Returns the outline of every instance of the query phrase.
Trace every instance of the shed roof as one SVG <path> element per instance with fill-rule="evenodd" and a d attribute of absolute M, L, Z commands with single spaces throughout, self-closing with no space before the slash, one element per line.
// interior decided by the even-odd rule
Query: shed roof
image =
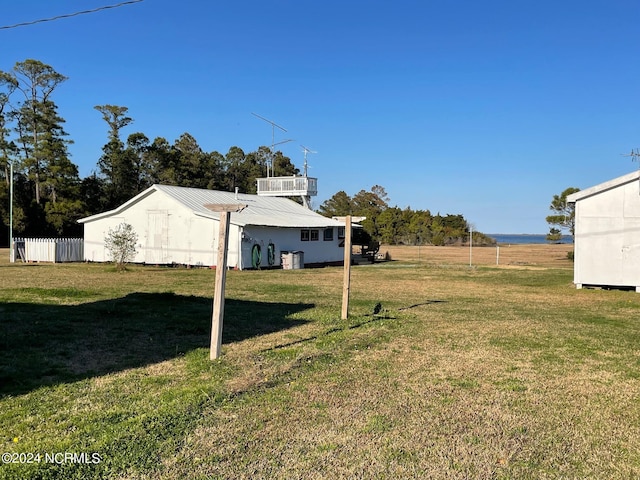
<path fill-rule="evenodd" d="M 640 171 L 636 171 L 625 175 L 588 188 L 567 196 L 567 203 L 574 203 L 578 201 L 621 186 L 632 182 L 636 180 L 640 179 Z"/>
<path fill-rule="evenodd" d="M 155 194 L 163 194 L 172 198 L 191 211 L 196 215 L 218 220 L 220 214 L 204 207 L 208 204 L 246 204 L 246 208 L 240 212 L 231 213 L 230 223 L 240 226 L 252 225 L 297 228 L 313 227 L 318 228 L 338 226 L 344 226 L 344 222 L 325 217 L 287 198 L 269 197 L 247 194 L 236 194 L 232 192 L 227 192 L 194 188 L 160 185 L 153 185 L 147 189 L 115 209 L 107 212 L 80 219 L 78 223 L 86 223 L 121 213 L 148 196 Z"/>

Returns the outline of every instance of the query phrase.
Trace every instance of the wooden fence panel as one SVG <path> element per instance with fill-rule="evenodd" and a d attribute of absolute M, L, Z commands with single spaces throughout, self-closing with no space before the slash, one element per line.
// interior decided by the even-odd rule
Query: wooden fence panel
<path fill-rule="evenodd" d="M 83 247 L 84 243 L 82 238 L 14 238 L 14 253 L 12 257 L 13 261 L 18 258 L 24 262 L 70 262 L 83 261 Z"/>

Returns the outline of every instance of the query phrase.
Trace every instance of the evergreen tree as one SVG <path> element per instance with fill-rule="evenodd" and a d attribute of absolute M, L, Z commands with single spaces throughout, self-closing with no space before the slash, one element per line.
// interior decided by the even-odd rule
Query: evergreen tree
<path fill-rule="evenodd" d="M 214 152 L 207 154 L 205 161 L 205 167 L 207 174 L 208 182 L 204 188 L 215 190 L 224 190 L 225 180 L 225 173 L 223 169 L 224 161 L 224 156 L 215 150 Z"/>
<path fill-rule="evenodd" d="M 343 216 L 351 215 L 353 212 L 353 204 L 352 200 L 347 193 L 343 191 L 339 191 L 330 198 L 322 203 L 317 212 L 326 217 Z"/>
<path fill-rule="evenodd" d="M 61 125 L 64 121 L 57 113 L 57 106 L 51 102 L 43 102 L 43 123 L 45 127 L 41 137 L 41 151 L 44 167 L 41 180 L 45 196 L 55 205 L 59 200 L 77 198 L 77 187 L 79 183 L 79 175 L 77 166 L 69 160 L 67 146 L 73 142 L 64 138 L 68 135 L 63 129 Z"/>
<path fill-rule="evenodd" d="M 431 242 L 431 227 L 432 217 L 429 210 L 419 210 L 412 213 L 408 227 L 408 242 L 406 243 L 420 245 Z"/>
<path fill-rule="evenodd" d="M 57 106 L 52 99 L 53 92 L 66 78 L 51 67 L 39 61 L 29 59 L 15 64 L 11 72 L 0 72 L 0 87 L 5 90 L 0 93 L 0 157 L 7 186 L 9 161 L 14 165 L 14 233 L 38 235 L 55 234 L 66 234 L 75 229 L 75 220 L 83 213 L 77 207 L 79 179 L 77 166 L 70 161 L 67 147 L 71 142 L 63 128 L 64 120 L 58 113 Z M 14 139 L 9 139 L 12 129 L 15 134 Z M 12 94 L 15 102 L 10 104 L 9 99 Z"/>
<path fill-rule="evenodd" d="M 567 230 L 571 236 L 575 236 L 575 204 L 569 204 L 566 197 L 581 190 L 575 187 L 569 187 L 560 194 L 558 195 L 554 195 L 549 208 L 554 214 L 546 217 L 546 221 L 553 227 L 560 227 L 558 228 L 551 228 L 548 236 L 557 237 L 558 233 L 557 230 Z"/>
<path fill-rule="evenodd" d="M 12 77 L 7 73 L 0 71 L 0 173 L 4 174 L 5 185 L 9 186 L 10 168 L 10 163 L 13 162 L 17 154 L 15 145 L 10 138 L 11 131 L 9 127 L 9 120 L 10 106 L 9 102 L 10 96 L 15 90 L 16 86 Z"/>
<path fill-rule="evenodd" d="M 105 196 L 105 181 L 94 172 L 89 176 L 81 180 L 79 187 L 79 197 L 82 203 L 82 209 L 87 215 L 91 215 L 103 212 L 107 209 L 107 202 Z"/>
<path fill-rule="evenodd" d="M 102 148 L 103 153 L 98 162 L 99 171 L 105 181 L 104 186 L 105 207 L 111 209 L 116 207 L 133 196 L 136 192 L 136 183 L 134 161 L 130 152 L 125 151 L 125 147 L 120 137 L 120 130 L 134 121 L 127 114 L 128 108 L 108 104 L 93 107 L 100 112 L 108 127 L 108 141 Z"/>
<path fill-rule="evenodd" d="M 160 184 L 175 185 L 174 179 L 173 166 L 174 162 L 173 159 L 174 153 L 168 141 L 162 137 L 156 137 L 146 150 L 146 160 L 149 170 L 149 180 L 151 184 Z"/>
<path fill-rule="evenodd" d="M 59 157 L 67 157 L 66 148 L 67 141 L 63 138 L 66 134 L 60 125 L 64 120 L 56 114 L 56 105 L 49 99 L 58 85 L 68 79 L 57 72 L 50 66 L 36 60 L 28 59 L 23 62 L 17 62 L 11 73 L 4 75 L 12 78 L 15 89 L 23 94 L 24 100 L 11 112 L 11 116 L 16 123 L 17 142 L 22 158 L 22 164 L 34 186 L 34 195 L 36 204 L 41 205 L 42 187 L 43 180 L 49 175 L 47 162 L 52 160 L 49 156 L 53 154 Z"/>
<path fill-rule="evenodd" d="M 546 236 L 546 240 L 551 243 L 557 243 L 561 241 L 562 239 L 562 234 L 561 230 L 553 227 L 551 227 L 549 232 Z"/>
<path fill-rule="evenodd" d="M 150 150 L 149 139 L 142 133 L 133 133 L 127 137 L 127 144 L 125 152 L 130 158 L 132 168 L 133 182 L 133 193 L 137 194 L 154 184 L 154 165 L 149 150 Z"/>
<path fill-rule="evenodd" d="M 273 154 L 273 176 L 292 176 L 300 174 L 300 170 L 293 165 L 290 158 L 283 155 L 282 151 L 278 151 Z M 266 147 L 260 147 L 263 148 L 268 148 Z"/>
<path fill-rule="evenodd" d="M 402 211 L 397 207 L 385 208 L 378 216 L 376 221 L 379 237 L 381 243 L 390 244 L 399 244 L 402 236 L 403 227 L 402 220 Z"/>
<path fill-rule="evenodd" d="M 380 238 L 380 233 L 377 221 L 379 215 L 389 207 L 387 203 L 389 199 L 385 190 L 382 186 L 376 185 L 369 191 L 361 190 L 352 198 L 353 208 L 353 215 L 367 217 L 361 223 L 364 229 L 375 239 Z"/>
<path fill-rule="evenodd" d="M 198 188 L 205 188 L 209 182 L 211 173 L 207 171 L 207 156 L 201 148 L 195 138 L 188 133 L 184 133 L 174 142 L 173 149 L 174 159 L 175 184 L 179 186 Z"/>

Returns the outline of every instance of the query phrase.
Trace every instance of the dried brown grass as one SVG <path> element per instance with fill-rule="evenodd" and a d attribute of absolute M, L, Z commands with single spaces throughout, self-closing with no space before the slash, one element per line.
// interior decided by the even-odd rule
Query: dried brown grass
<path fill-rule="evenodd" d="M 502 267 L 517 266 L 546 267 L 570 267 L 571 263 L 567 258 L 567 253 L 573 250 L 573 244 L 514 244 L 495 247 L 475 247 L 471 249 L 467 246 L 393 246 L 383 245 L 380 249 L 380 253 L 389 253 L 392 259 L 397 260 L 430 264 L 473 265 L 480 266 L 493 266 L 497 265 Z"/>

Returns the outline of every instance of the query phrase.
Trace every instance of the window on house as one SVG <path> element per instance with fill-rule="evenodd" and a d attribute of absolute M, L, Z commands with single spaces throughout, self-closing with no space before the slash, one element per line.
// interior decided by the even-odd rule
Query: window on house
<path fill-rule="evenodd" d="M 334 235 L 333 228 L 326 228 L 323 233 L 323 237 L 324 241 L 332 241 Z"/>
<path fill-rule="evenodd" d="M 345 237 L 345 227 L 338 227 L 338 239 L 344 239 Z"/>
<path fill-rule="evenodd" d="M 301 241 L 309 241 L 310 235 L 310 230 L 306 229 L 302 229 L 304 230 L 301 230 Z"/>
<path fill-rule="evenodd" d="M 313 241 L 318 241 L 319 239 L 319 230 L 315 229 L 317 230 L 310 230 L 310 240 Z"/>

